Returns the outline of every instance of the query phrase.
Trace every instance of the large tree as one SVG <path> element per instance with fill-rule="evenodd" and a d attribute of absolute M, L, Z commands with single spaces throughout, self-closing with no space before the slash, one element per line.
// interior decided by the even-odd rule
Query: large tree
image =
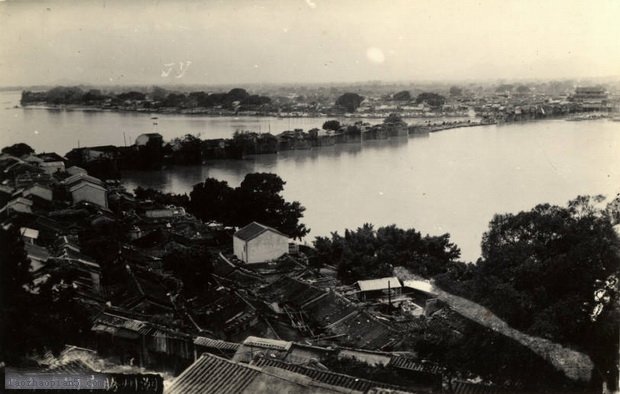
<path fill-rule="evenodd" d="M 335 102 L 336 106 L 344 108 L 348 112 L 354 112 L 360 105 L 364 99 L 364 97 L 359 95 L 355 93 L 344 93 L 343 95 L 339 96 Z"/>
<path fill-rule="evenodd" d="M 87 312 L 77 300 L 73 283 L 76 279 L 76 272 L 58 267 L 50 269 L 46 280 L 35 287 L 30 269 L 30 262 L 25 251 L 23 242 L 16 227 L 12 226 L 8 230 L 0 229 L 0 308 L 1 312 L 0 327 L 0 358 L 9 363 L 15 365 L 34 352 L 42 352 L 46 350 L 59 351 L 68 343 L 78 344 L 90 326 Z"/>
<path fill-rule="evenodd" d="M 6 153 L 16 157 L 21 157 L 21 156 L 29 154 L 34 153 L 34 150 L 28 145 L 24 143 L 18 143 L 2 148 L 2 153 Z"/>
<path fill-rule="evenodd" d="M 457 246 L 450 242 L 449 235 L 445 234 L 440 236 L 423 236 L 414 229 L 403 230 L 393 225 L 380 228 L 376 230 L 368 223 L 355 230 L 345 230 L 344 236 L 334 233 L 329 237 L 317 237 L 314 243 L 318 260 L 337 267 L 339 278 L 345 282 L 350 283 L 360 279 L 368 279 L 390 275 L 394 266 L 405 266 L 417 274 L 429 278 L 448 271 L 457 261 L 460 255 L 460 251 Z"/>
<path fill-rule="evenodd" d="M 446 101 L 445 97 L 436 93 L 429 92 L 425 92 L 418 95 L 416 99 L 416 103 L 419 104 L 424 102 L 433 107 L 438 107 L 443 105 Z"/>
<path fill-rule="evenodd" d="M 617 275 L 620 267 L 620 242 L 607 215 L 596 207 L 602 198 L 584 196 L 570 201 L 566 207 L 544 204 L 539 205 L 528 211 L 512 214 L 495 215 L 482 241 L 482 259 L 478 260 L 473 278 L 462 286 L 465 295 L 488 307 L 512 326 L 529 334 L 549 339 L 556 342 L 572 346 L 588 353 L 599 369 L 599 373 L 609 381 L 617 381 L 618 329 L 618 300 L 612 297 L 597 320 L 593 323 L 590 318 L 594 304 L 593 293 L 600 282 Z M 615 290 L 609 290 L 610 295 L 615 296 Z"/>
<path fill-rule="evenodd" d="M 305 209 L 298 201 L 288 202 L 281 196 L 285 183 L 277 174 L 265 173 L 255 173 L 246 175 L 238 188 L 231 189 L 226 182 L 208 178 L 204 182 L 194 185 L 191 195 L 190 211 L 203 220 L 220 222 L 224 224 L 240 227 L 254 221 L 273 227 L 294 238 L 301 238 L 310 232 L 300 221 Z"/>

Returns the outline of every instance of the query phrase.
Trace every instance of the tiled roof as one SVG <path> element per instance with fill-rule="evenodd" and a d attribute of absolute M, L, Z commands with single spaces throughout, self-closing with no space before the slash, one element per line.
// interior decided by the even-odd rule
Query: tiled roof
<path fill-rule="evenodd" d="M 327 370 L 316 369 L 294 364 L 291 364 L 277 360 L 264 358 L 258 358 L 253 364 L 261 368 L 272 367 L 282 369 L 310 377 L 315 381 L 330 385 L 357 391 L 364 392 L 374 387 L 384 388 L 394 390 L 404 390 L 403 388 L 385 383 L 372 381 L 348 375 L 338 373 Z"/>
<path fill-rule="evenodd" d="M 266 226 L 256 222 L 253 222 L 238 230 L 234 235 L 235 237 L 245 241 L 248 241 L 267 231 L 272 231 L 280 235 L 288 238 L 286 235 L 273 228 Z"/>
<path fill-rule="evenodd" d="M 76 359 L 65 363 L 48 368 L 50 372 L 62 374 L 70 374 L 74 375 L 80 374 L 85 375 L 91 374 L 95 372 L 88 364 L 78 359 Z"/>
<path fill-rule="evenodd" d="M 390 288 L 400 288 L 401 284 L 397 277 L 386 277 L 384 278 L 368 280 L 361 280 L 357 282 L 358 286 L 359 286 L 361 291 L 369 291 L 382 290 Z"/>
<path fill-rule="evenodd" d="M 247 365 L 235 363 L 213 355 L 207 354 L 203 354 L 201 357 L 176 378 L 167 391 L 168 394 L 202 394 L 206 393 L 213 394 L 224 394 L 241 393 L 261 374 L 261 370 Z"/>
<path fill-rule="evenodd" d="M 229 351 L 236 351 L 240 347 L 239 343 L 228 342 L 226 341 L 213 339 L 205 337 L 199 337 L 194 338 L 194 344 L 198 346 L 209 348 L 222 350 Z"/>
<path fill-rule="evenodd" d="M 444 371 L 439 365 L 432 363 L 421 362 L 412 358 L 403 356 L 393 356 L 390 361 L 389 366 L 397 368 L 404 369 L 412 371 L 433 374 L 440 374 Z"/>
<path fill-rule="evenodd" d="M 269 349 L 280 350 L 287 350 L 291 348 L 292 342 L 285 341 L 266 338 L 255 337 L 253 336 L 248 336 L 243 342 L 243 344 L 248 346 L 265 348 Z"/>

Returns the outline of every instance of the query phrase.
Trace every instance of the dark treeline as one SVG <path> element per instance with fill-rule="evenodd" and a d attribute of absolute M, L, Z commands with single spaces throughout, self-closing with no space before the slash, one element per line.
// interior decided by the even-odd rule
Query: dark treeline
<path fill-rule="evenodd" d="M 100 108 L 136 110 L 140 109 L 156 111 L 161 108 L 192 109 L 199 108 L 220 108 L 228 110 L 255 110 L 271 104 L 271 98 L 259 95 L 253 95 L 241 88 L 234 88 L 227 92 L 209 93 L 202 91 L 191 92 L 187 94 L 183 93 L 172 92 L 156 87 L 146 92 L 132 91 L 119 93 L 107 92 L 97 89 L 90 89 L 86 90 L 79 87 L 56 87 L 48 91 L 40 92 L 22 91 L 21 105 L 43 104 L 54 105 L 72 105 L 91 106 Z"/>

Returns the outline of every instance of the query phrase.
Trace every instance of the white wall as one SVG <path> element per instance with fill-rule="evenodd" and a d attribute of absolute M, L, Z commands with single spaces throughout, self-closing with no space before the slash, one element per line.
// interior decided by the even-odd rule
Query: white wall
<path fill-rule="evenodd" d="M 104 191 L 94 187 L 91 187 L 87 185 L 72 192 L 72 198 L 74 203 L 81 201 L 87 201 L 107 208 L 107 200 L 106 191 Z"/>
<path fill-rule="evenodd" d="M 271 231 L 267 231 L 263 233 L 247 242 L 247 249 L 244 241 L 234 237 L 233 245 L 235 254 L 238 258 L 249 264 L 269 261 L 280 257 L 288 252 L 288 246 L 289 240 L 288 238 Z"/>

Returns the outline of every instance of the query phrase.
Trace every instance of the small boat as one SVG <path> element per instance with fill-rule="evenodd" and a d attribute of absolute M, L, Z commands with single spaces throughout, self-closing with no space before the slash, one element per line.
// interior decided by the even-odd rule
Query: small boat
<path fill-rule="evenodd" d="M 156 116 L 152 116 L 151 118 L 152 120 L 156 120 L 159 118 Z"/>

